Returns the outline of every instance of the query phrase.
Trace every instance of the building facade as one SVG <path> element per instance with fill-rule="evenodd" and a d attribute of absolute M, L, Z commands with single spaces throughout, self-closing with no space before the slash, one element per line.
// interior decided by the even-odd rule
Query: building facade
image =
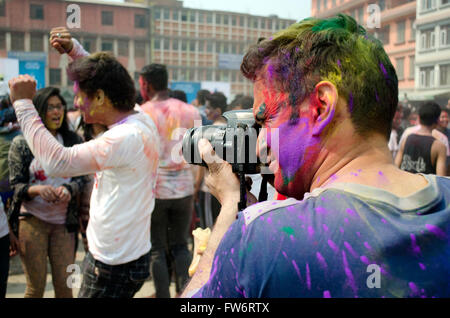
<path fill-rule="evenodd" d="M 315 17 L 322 18 L 330 17 L 340 13 L 345 13 L 351 16 L 357 20 L 359 24 L 363 25 L 369 33 L 374 34 L 384 45 L 385 50 L 389 56 L 393 65 L 396 69 L 399 82 L 399 99 L 402 101 L 410 99 L 415 96 L 415 86 L 416 74 L 415 65 L 416 43 L 416 1 L 406 0 L 312 0 L 311 15 Z M 374 9 L 373 4 L 378 5 L 378 9 Z M 375 16 L 379 11 L 379 17 Z"/>
<path fill-rule="evenodd" d="M 229 97 L 239 94 L 253 95 L 252 84 L 240 74 L 239 67 L 246 48 L 261 37 L 269 37 L 278 30 L 282 29 L 295 22 L 273 16 L 267 17 L 236 13 L 184 8 L 182 1 L 172 0 L 128 0 L 124 2 L 112 2 L 97 0 L 0 0 L 0 58 L 27 56 L 33 53 L 42 53 L 45 61 L 45 86 L 42 82 L 42 87 L 50 85 L 60 87 L 65 93 L 70 94 L 72 84 L 66 75 L 65 68 L 69 62 L 67 56 L 60 56 L 53 48 L 49 47 L 49 31 L 55 26 L 69 26 L 73 34 L 89 52 L 104 51 L 111 51 L 128 70 L 136 82 L 140 71 L 144 65 L 151 63 L 161 63 L 167 65 L 171 82 L 197 82 L 224 83 L 229 85 Z M 79 17 L 74 16 L 79 13 Z"/>
<path fill-rule="evenodd" d="M 65 69 L 69 61 L 66 55 L 61 56 L 58 52 L 49 46 L 49 33 L 52 28 L 58 26 L 67 26 L 69 22 L 78 22 L 77 27 L 71 29 L 72 33 L 83 45 L 89 52 L 104 51 L 111 51 L 130 72 L 133 76 L 146 64 L 151 61 L 151 48 L 149 20 L 149 9 L 147 5 L 128 3 L 118 3 L 90 0 L 5 0 L 0 3 L 0 58 L 8 57 L 13 52 L 20 52 L 21 57 L 30 53 L 44 53 L 45 59 L 45 86 L 51 85 L 62 88 L 63 92 L 70 95 L 72 83 L 67 77 Z M 70 10 L 74 5 L 78 6 L 74 10 Z"/>
<path fill-rule="evenodd" d="M 417 93 L 423 96 L 427 99 L 434 99 L 441 105 L 446 105 L 450 97 L 450 0 L 417 0 L 417 17 L 416 21 L 417 31 L 416 60 L 416 81 L 415 86 Z"/>

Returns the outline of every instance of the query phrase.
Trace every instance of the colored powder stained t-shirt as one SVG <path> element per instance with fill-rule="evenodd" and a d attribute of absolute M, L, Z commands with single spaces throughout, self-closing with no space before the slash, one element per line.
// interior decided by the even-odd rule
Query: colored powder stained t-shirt
<path fill-rule="evenodd" d="M 160 145 L 161 149 L 160 154 L 156 190 L 156 198 L 161 199 L 173 199 L 182 198 L 193 194 L 194 190 L 194 178 L 191 170 L 191 166 L 185 161 L 182 155 L 182 140 L 185 132 L 189 129 L 195 126 L 201 126 L 201 117 L 199 111 L 193 106 L 176 99 L 171 98 L 161 101 L 149 101 L 142 105 L 142 110 L 152 118 L 157 127 L 160 138 Z"/>
<path fill-rule="evenodd" d="M 386 191 L 372 187 L 353 184 L 336 184 L 325 189 L 316 189 L 302 200 L 269 201 L 254 205 L 243 211 L 227 232 L 215 253 L 209 281 L 192 296 L 197 297 L 338 297 L 450 297 L 450 178 L 423 175 L 428 181 L 428 186 L 409 197 L 398 197 Z"/>

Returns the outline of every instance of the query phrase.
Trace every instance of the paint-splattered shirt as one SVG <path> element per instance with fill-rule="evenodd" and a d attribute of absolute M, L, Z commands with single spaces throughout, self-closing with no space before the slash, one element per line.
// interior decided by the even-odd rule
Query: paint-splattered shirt
<path fill-rule="evenodd" d="M 202 121 L 199 111 L 193 106 L 176 99 L 170 98 L 163 101 L 149 101 L 142 105 L 142 110 L 150 116 L 156 124 L 160 138 L 161 148 L 156 189 L 156 198 L 161 199 L 173 199 L 182 198 L 193 194 L 194 190 L 194 177 L 190 165 L 186 163 L 182 155 L 182 140 L 185 132 L 190 128 L 197 126 L 201 126 Z"/>
<path fill-rule="evenodd" d="M 429 182 L 427 187 L 408 197 L 398 197 L 381 189 L 353 184 L 338 184 L 326 189 L 316 189 L 302 200 L 268 201 L 250 207 L 240 214 L 237 221 L 228 230 L 215 254 L 210 279 L 193 297 L 201 297 L 381 297 L 450 297 L 450 178 L 423 175 Z"/>
<path fill-rule="evenodd" d="M 14 107 L 25 138 L 32 152 L 39 161 L 48 176 L 57 177 L 75 176 L 95 173 L 95 181 L 90 202 L 90 216 L 87 232 L 90 252 L 95 259 L 110 265 L 124 264 L 137 259 L 151 250 L 150 231 L 151 214 L 154 208 L 155 200 L 154 190 L 156 182 L 159 152 L 159 141 L 154 123 L 148 116 L 140 112 L 130 115 L 121 121 L 111 125 L 103 135 L 90 141 L 70 147 L 65 147 L 58 142 L 44 126 L 31 100 L 24 99 L 15 101 Z"/>

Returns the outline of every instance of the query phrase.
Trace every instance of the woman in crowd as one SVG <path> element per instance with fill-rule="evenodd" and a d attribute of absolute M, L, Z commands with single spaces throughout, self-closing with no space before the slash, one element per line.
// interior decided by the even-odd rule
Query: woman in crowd
<path fill-rule="evenodd" d="M 14 137 L 9 153 L 10 183 L 14 190 L 13 202 L 10 208 L 9 221 L 12 229 L 18 237 L 18 248 L 27 282 L 25 297 L 36 298 L 43 297 L 46 283 L 47 267 L 47 256 L 50 261 L 55 297 L 72 298 L 72 291 L 67 284 L 67 278 L 71 273 L 67 271 L 67 266 L 74 263 L 74 239 L 78 226 L 78 212 L 77 197 L 86 181 L 84 176 L 70 178 L 52 177 L 47 175 L 39 161 L 35 159 L 23 136 Z M 69 130 L 66 114 L 66 103 L 57 88 L 47 87 L 38 91 L 33 99 L 34 104 L 44 125 L 57 139 L 64 146 L 69 147 L 82 142 L 81 138 L 75 133 Z"/>

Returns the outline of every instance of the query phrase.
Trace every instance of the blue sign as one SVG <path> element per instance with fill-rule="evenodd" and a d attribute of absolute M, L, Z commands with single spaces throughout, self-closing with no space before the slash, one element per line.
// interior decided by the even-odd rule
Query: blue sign
<path fill-rule="evenodd" d="M 185 92 L 186 94 L 188 103 L 192 103 L 192 102 L 196 97 L 197 92 L 201 89 L 201 83 L 199 82 L 172 82 L 170 85 L 170 89 L 173 90 L 180 90 Z"/>
<path fill-rule="evenodd" d="M 47 53 L 43 52 L 24 52 L 12 51 L 8 53 L 8 58 L 19 59 L 19 75 L 27 74 L 35 78 L 37 82 L 37 89 L 45 88 L 45 72 L 47 57 Z"/>

